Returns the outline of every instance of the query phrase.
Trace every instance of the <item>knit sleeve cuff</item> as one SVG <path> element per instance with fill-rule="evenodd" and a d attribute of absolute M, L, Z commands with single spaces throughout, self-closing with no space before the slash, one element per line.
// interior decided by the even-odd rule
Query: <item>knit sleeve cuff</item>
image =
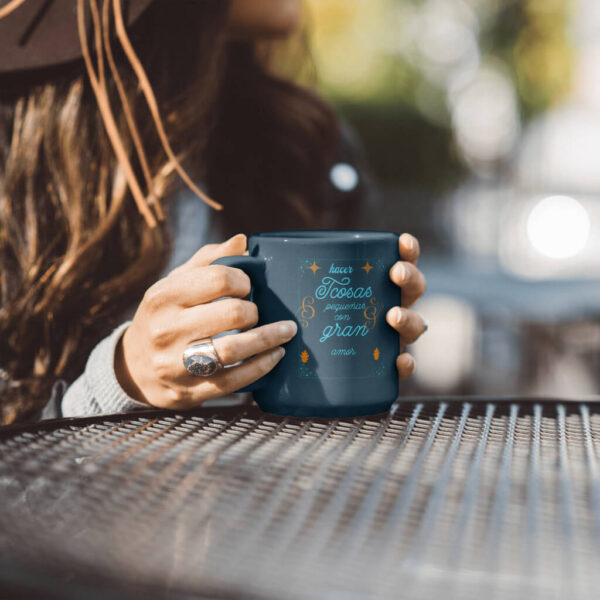
<path fill-rule="evenodd" d="M 83 374 L 66 392 L 62 405 L 62 412 L 64 417 L 78 416 L 94 414 L 107 414 L 132 411 L 150 408 L 148 404 L 139 402 L 130 397 L 123 389 L 118 382 L 115 371 L 114 363 L 116 347 L 126 329 L 130 325 L 130 321 L 126 321 L 117 328 L 108 336 L 99 342 L 90 354 Z"/>

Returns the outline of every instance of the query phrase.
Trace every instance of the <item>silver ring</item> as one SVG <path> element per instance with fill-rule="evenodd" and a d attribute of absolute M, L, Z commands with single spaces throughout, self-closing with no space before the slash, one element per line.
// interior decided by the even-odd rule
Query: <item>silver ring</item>
<path fill-rule="evenodd" d="M 224 366 L 217 354 L 213 344 L 212 338 L 206 338 L 188 345 L 183 352 L 183 363 L 187 371 L 194 376 L 203 377 L 207 377 L 212 375 L 217 371 L 225 367 Z"/>

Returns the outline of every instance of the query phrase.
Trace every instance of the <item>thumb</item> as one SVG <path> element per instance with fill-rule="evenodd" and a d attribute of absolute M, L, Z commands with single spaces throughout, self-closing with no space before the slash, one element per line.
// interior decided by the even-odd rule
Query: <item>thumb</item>
<path fill-rule="evenodd" d="M 227 240 L 219 244 L 208 244 L 199 249 L 185 264 L 186 267 L 206 266 L 218 258 L 228 256 L 243 255 L 246 248 L 247 240 L 246 234 L 240 233 L 233 236 Z"/>

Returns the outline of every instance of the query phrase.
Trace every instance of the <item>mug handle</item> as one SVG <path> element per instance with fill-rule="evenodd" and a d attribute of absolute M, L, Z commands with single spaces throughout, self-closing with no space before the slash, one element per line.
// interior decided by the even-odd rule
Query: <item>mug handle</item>
<path fill-rule="evenodd" d="M 258 279 L 263 275 L 265 266 L 264 259 L 252 256 L 243 255 L 237 256 L 227 256 L 216 259 L 210 264 L 218 264 L 231 267 L 238 268 L 245 272 L 249 276 L 251 283 L 251 288 L 249 298 L 252 302 L 253 299 L 255 286 Z M 262 388 L 267 382 L 267 378 L 269 374 L 267 374 L 246 386 L 235 391 L 235 393 L 250 392 Z"/>

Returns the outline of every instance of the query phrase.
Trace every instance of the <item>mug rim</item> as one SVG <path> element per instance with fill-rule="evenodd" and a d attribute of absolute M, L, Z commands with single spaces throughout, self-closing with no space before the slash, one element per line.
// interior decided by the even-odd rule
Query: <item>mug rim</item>
<path fill-rule="evenodd" d="M 381 240 L 391 236 L 398 238 L 399 234 L 391 231 L 377 230 L 327 229 L 298 229 L 296 230 L 278 230 L 258 232 L 250 235 L 249 239 L 255 238 L 276 240 L 284 242 L 305 242 L 332 243 Z"/>

